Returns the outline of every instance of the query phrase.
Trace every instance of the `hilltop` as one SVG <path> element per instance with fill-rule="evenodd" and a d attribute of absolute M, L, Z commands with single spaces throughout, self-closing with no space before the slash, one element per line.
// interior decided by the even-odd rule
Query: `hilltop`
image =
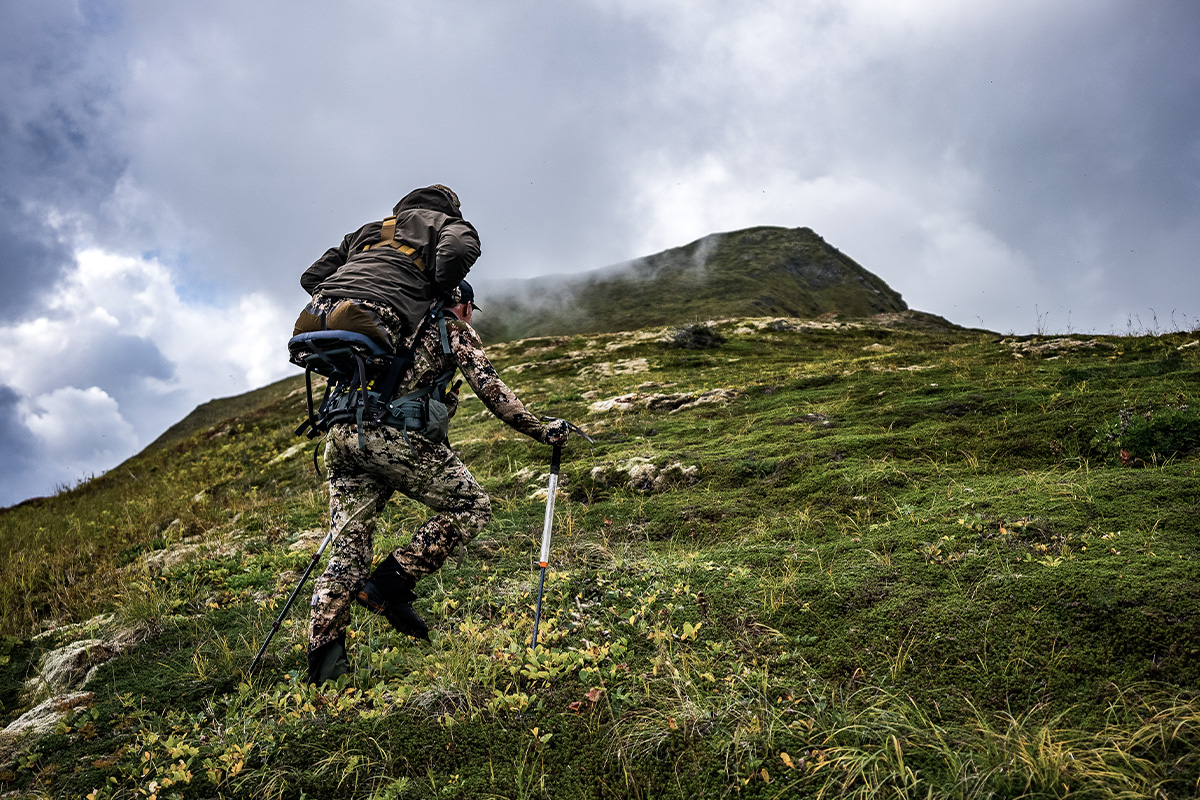
<path fill-rule="evenodd" d="M 619 331 L 666 325 L 682 325 L 715 318 L 776 316 L 814 318 L 826 313 L 852 319 L 908 310 L 900 295 L 879 278 L 833 247 L 809 228 L 759 227 L 725 233 L 715 233 L 684 246 L 584 274 L 552 276 L 493 285 L 480 284 L 485 310 L 476 321 L 485 343 L 537 336 Z"/>
<path fill-rule="evenodd" d="M 452 428 L 452 443 L 493 498 L 494 522 L 456 561 L 417 585 L 417 606 L 435 630 L 428 644 L 401 639 L 377 618 L 356 610 L 348 644 L 357 673 L 325 691 L 302 685 L 306 607 L 303 596 L 273 640 L 260 675 L 245 671 L 326 529 L 328 496 L 313 468 L 312 445 L 291 435 L 304 410 L 302 377 L 205 405 L 142 454 L 79 488 L 0 512 L 0 542 L 8 556 L 0 587 L 0 787 L 18 797 L 509 798 L 724 797 L 1185 797 L 1200 789 L 1200 507 L 1199 339 L 1196 332 L 1149 336 L 999 336 L 908 309 L 850 319 L 725 314 L 627 330 L 520 338 L 489 347 L 498 370 L 535 410 L 580 422 L 597 444 L 572 443 L 564 459 L 539 649 L 528 648 L 549 451 L 505 428 L 468 395 Z M 398 545 L 426 516 L 421 508 L 393 499 L 382 517 L 376 552 Z"/>
<path fill-rule="evenodd" d="M 477 282 L 486 310 L 477 316 L 474 324 L 485 342 L 494 343 L 529 337 L 624 331 L 663 325 L 687 326 L 718 319 L 769 314 L 808 319 L 819 317 L 849 319 L 909 311 L 901 296 L 879 278 L 830 245 L 810 228 L 763 227 L 712 234 L 687 245 L 583 274 L 551 275 L 521 281 Z M 251 393 L 204 402 L 148 446 L 157 448 L 258 404 L 296 390 L 295 379 L 285 379 Z M 905 327 L 954 328 L 951 322 L 931 314 L 911 311 L 905 318 Z"/>

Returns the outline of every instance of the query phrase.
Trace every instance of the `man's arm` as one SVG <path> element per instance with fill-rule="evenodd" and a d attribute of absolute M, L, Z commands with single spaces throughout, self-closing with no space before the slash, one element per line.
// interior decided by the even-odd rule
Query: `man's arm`
<path fill-rule="evenodd" d="M 549 435 L 549 431 L 523 404 L 515 394 L 501 379 L 483 350 L 481 342 L 472 327 L 465 322 L 449 319 L 447 327 L 453 355 L 464 377 L 475 393 L 494 415 L 519 432 L 544 443 Z"/>
<path fill-rule="evenodd" d="M 305 271 L 300 280 L 302 288 L 310 295 L 314 294 L 318 286 L 347 262 L 351 240 L 354 234 L 348 234 L 343 240 L 339 247 L 331 248 Z"/>

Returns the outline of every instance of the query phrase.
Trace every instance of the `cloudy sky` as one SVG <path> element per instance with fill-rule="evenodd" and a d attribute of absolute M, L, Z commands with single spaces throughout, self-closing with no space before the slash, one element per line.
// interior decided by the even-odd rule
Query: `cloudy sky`
<path fill-rule="evenodd" d="M 910 306 L 1001 332 L 1060 330 L 1100 333 L 1194 327 L 1200 311 L 1200 4 L 1192 0 L 583 0 L 577 2 L 213 0 L 7 0 L 0 13 L 0 506 L 111 469 L 200 402 L 249 390 L 291 373 L 282 347 L 303 298 L 298 273 L 349 230 L 384 215 L 408 189 L 438 181 L 454 187 L 483 239 L 484 255 L 472 275 L 493 280 L 596 268 L 690 242 L 711 232 L 764 224 L 811 227 L 902 293 Z"/>

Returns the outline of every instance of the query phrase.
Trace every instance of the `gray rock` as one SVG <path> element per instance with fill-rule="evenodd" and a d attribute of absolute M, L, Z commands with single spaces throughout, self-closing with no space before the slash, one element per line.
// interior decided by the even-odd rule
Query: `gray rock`
<path fill-rule="evenodd" d="M 53 732 L 59 721 L 70 711 L 93 700 L 93 692 L 75 692 L 50 698 L 41 703 L 12 722 L 0 734 L 0 763 L 6 763 L 22 752 L 30 748 L 40 739 Z"/>
<path fill-rule="evenodd" d="M 100 639 L 85 639 L 68 644 L 46 653 L 39 662 L 37 674 L 26 682 L 25 689 L 28 696 L 34 698 L 48 694 L 56 695 L 83 687 L 92 669 L 114 657 L 118 653 L 113 644 Z"/>

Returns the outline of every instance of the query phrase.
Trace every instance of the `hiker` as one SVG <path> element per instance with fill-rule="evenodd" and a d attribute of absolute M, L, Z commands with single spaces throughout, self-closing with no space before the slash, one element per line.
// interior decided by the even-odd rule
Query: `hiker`
<path fill-rule="evenodd" d="M 321 684 L 349 671 L 344 639 L 353 601 L 384 617 L 399 633 L 428 639 L 428 627 L 413 607 L 415 581 L 438 570 L 452 551 L 474 538 L 491 518 L 490 499 L 448 444 L 443 429 L 434 433 L 390 426 L 341 423 L 330 427 L 324 456 L 329 475 L 331 530 L 337 531 L 328 565 L 314 587 L 309 630 L 308 681 Z M 518 431 L 546 444 L 564 444 L 570 431 L 559 419 L 546 426 L 530 413 L 498 375 L 485 354 L 471 322 L 475 310 L 473 287 L 459 278 L 448 290 L 440 277 L 428 301 L 410 287 L 403 287 L 408 307 L 436 306 L 441 292 L 442 311 L 422 309 L 416 325 L 388 292 L 391 277 L 361 266 L 350 281 L 335 264 L 356 265 L 358 248 L 371 242 L 374 223 L 347 237 L 341 248 L 330 251 L 307 272 L 302 284 L 316 291 L 308 309 L 313 316 L 326 319 L 349 299 L 361 306 L 392 343 L 411 341 L 413 362 L 399 380 L 391 397 L 417 396 L 428 405 L 435 400 L 446 405 L 446 421 L 457 408 L 459 383 L 447 388 L 457 369 L 492 413 Z M 457 197 L 442 186 L 412 193 L 397 205 L 396 238 L 407 228 L 403 216 L 406 201 L 424 191 L 415 201 L 439 206 L 431 210 L 447 218 L 432 218 L 423 205 L 415 212 L 444 225 L 423 251 L 435 254 L 434 276 L 465 274 L 479 253 L 477 234 L 459 215 Z M 371 571 L 376 517 L 396 491 L 429 506 L 436 514 L 415 530 L 409 543 L 394 550 Z M 316 284 L 308 280 L 311 274 L 329 276 Z M 348 293 L 361 288 L 365 303 Z M 451 200 L 449 207 L 432 193 Z"/>

